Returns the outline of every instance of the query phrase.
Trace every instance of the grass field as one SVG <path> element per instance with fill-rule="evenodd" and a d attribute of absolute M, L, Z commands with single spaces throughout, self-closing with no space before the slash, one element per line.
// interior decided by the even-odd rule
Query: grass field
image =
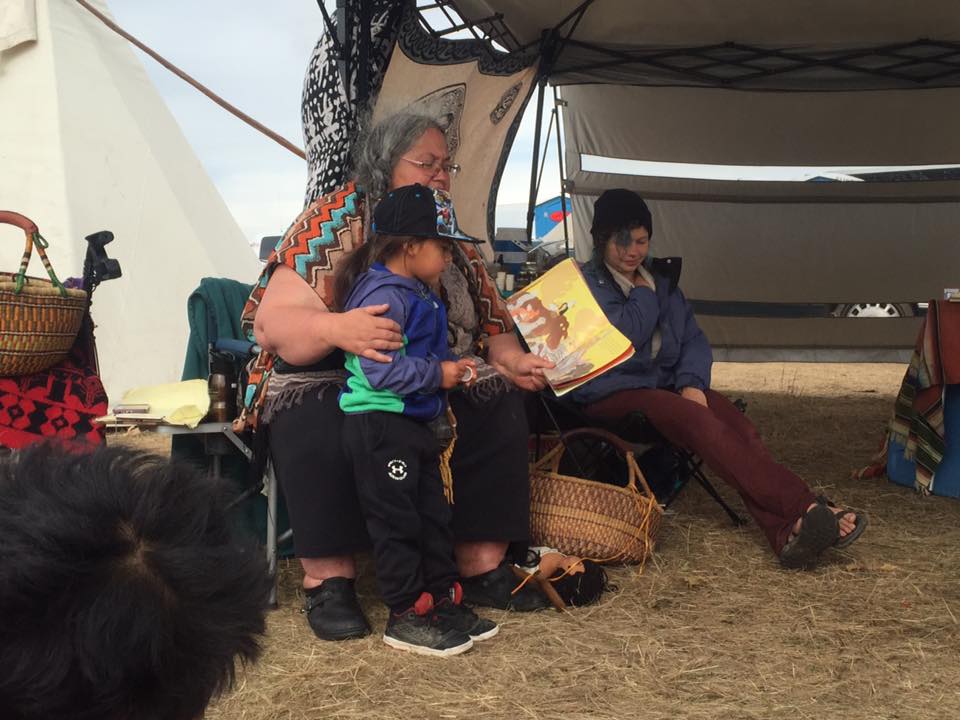
<path fill-rule="evenodd" d="M 484 613 L 501 623 L 500 635 L 458 658 L 434 661 L 388 649 L 378 636 L 339 644 L 316 641 L 301 614 L 300 567 L 292 560 L 281 566 L 279 609 L 271 613 L 262 661 L 240 673 L 238 688 L 213 706 L 206 717 L 217 720 L 329 718 L 672 718 L 820 718 L 917 720 L 960 717 L 957 671 L 960 666 L 960 504 L 953 500 L 922 497 L 884 480 L 850 480 L 850 471 L 867 463 L 876 450 L 904 369 L 894 365 L 813 365 L 777 364 L 716 364 L 714 388 L 748 401 L 748 411 L 775 455 L 819 490 L 868 513 L 871 524 L 862 539 L 844 553 L 833 552 L 816 572 L 782 571 L 755 524 L 737 530 L 700 488 L 689 487 L 664 521 L 654 559 L 640 575 L 634 567 L 613 568 L 610 574 L 617 587 L 599 605 L 570 612 L 523 615 L 491 611 Z M 381 630 L 386 614 L 375 596 L 368 558 L 362 562 L 361 600 L 376 629 Z M 721 485 L 722 493 L 741 511 L 741 501 Z"/>

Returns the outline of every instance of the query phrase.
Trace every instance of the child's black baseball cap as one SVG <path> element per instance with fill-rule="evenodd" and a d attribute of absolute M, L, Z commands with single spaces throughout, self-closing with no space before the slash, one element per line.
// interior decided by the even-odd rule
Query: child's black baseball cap
<path fill-rule="evenodd" d="M 440 189 L 433 189 L 419 184 L 415 184 L 390 190 L 376 207 L 373 214 L 373 233 L 382 235 L 405 236 L 441 239 L 479 244 L 484 241 L 469 236 L 461 232 L 458 226 L 451 198 L 448 192 Z"/>

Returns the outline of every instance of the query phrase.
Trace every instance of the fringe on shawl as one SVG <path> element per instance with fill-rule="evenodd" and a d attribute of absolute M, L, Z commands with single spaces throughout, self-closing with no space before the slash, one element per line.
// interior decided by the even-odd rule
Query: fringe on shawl
<path fill-rule="evenodd" d="M 260 421 L 268 424 L 277 413 L 299 406 L 303 401 L 304 394 L 317 391 L 316 399 L 323 399 L 324 395 L 329 389 L 334 387 L 338 390 L 344 383 L 347 376 L 345 371 L 340 370 L 318 372 L 279 374 L 273 374 L 269 383 L 260 416 Z"/>

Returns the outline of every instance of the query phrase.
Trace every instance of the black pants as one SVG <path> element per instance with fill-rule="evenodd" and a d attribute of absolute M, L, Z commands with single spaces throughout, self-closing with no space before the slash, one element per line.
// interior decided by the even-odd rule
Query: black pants
<path fill-rule="evenodd" d="M 344 416 L 338 406 L 338 388 L 330 387 L 322 394 L 312 391 L 305 393 L 300 404 L 277 413 L 269 425 L 271 458 L 286 501 L 297 557 L 314 558 L 347 555 L 371 548 L 360 508 L 350 463 L 344 451 Z M 529 485 L 527 465 L 527 430 L 521 392 L 507 392 L 476 408 L 456 391 L 448 397 L 458 421 L 458 437 L 451 464 L 454 476 L 453 532 L 457 541 L 481 541 L 526 542 L 529 525 Z"/>
<path fill-rule="evenodd" d="M 424 591 L 437 594 L 447 591 L 458 576 L 453 554 L 453 536 L 451 528 L 451 509 L 444 496 L 439 469 L 440 445 L 426 424 L 393 413 L 373 412 L 345 416 L 343 437 L 345 452 L 351 459 L 361 510 L 373 545 L 378 587 L 385 602 L 395 613 L 409 608 Z"/>

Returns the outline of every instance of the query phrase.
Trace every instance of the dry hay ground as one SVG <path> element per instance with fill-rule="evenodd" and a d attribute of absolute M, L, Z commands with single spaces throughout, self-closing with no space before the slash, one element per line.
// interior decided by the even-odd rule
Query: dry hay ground
<path fill-rule="evenodd" d="M 216 703 L 207 716 L 218 720 L 320 718 L 771 718 L 952 718 L 960 715 L 957 674 L 960 667 L 959 504 L 954 500 L 921 497 L 888 481 L 850 481 L 849 470 L 865 463 L 875 450 L 903 372 L 903 366 L 871 365 L 720 364 L 715 367 L 715 387 L 749 401 L 748 411 L 776 455 L 822 491 L 868 512 L 871 525 L 862 540 L 812 573 L 780 570 L 755 524 L 734 530 L 724 513 L 697 487 L 688 487 L 663 527 L 655 560 L 641 574 L 629 567 L 610 572 L 619 589 L 594 607 L 563 614 L 548 612 L 524 616 L 494 611 L 485 613 L 501 624 L 501 634 L 457 659 L 426 659 L 386 648 L 378 637 L 338 644 L 315 641 L 300 613 L 299 566 L 289 561 L 282 567 L 280 608 L 270 614 L 264 655 L 257 665 L 240 673 L 238 689 Z M 382 630 L 386 612 L 377 603 L 367 562 L 361 583 L 362 599 L 376 630 Z M 742 510 L 739 500 L 723 487 L 724 495 Z"/>

